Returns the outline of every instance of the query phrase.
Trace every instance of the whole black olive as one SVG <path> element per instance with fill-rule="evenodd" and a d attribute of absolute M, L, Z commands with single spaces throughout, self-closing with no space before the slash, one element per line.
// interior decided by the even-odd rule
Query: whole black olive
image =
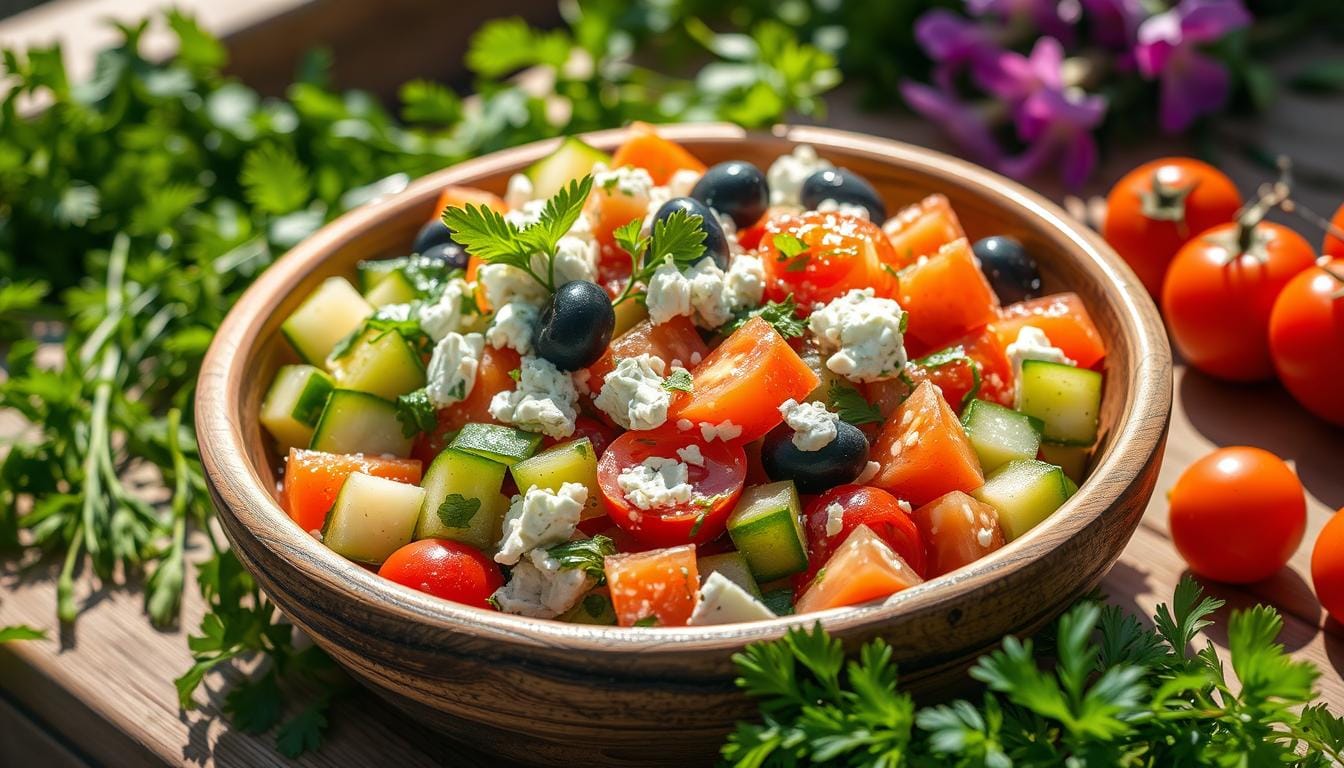
<path fill-rule="evenodd" d="M 886 219 L 886 207 L 876 190 L 866 179 L 845 168 L 818 170 L 804 180 L 800 193 L 800 201 L 805 208 L 815 209 L 824 201 L 829 199 L 837 202 L 861 206 L 867 209 L 870 220 L 880 224 Z"/>
<path fill-rule="evenodd" d="M 704 204 L 694 198 L 680 197 L 669 200 L 660 207 L 655 214 L 655 222 L 668 218 L 674 211 L 682 210 L 689 214 L 701 216 L 702 222 L 701 226 L 706 235 L 704 242 L 705 255 L 713 258 L 720 269 L 728 270 L 730 252 L 727 238 L 718 220 Z"/>
<path fill-rule="evenodd" d="M 558 288 L 543 308 L 535 335 L 534 346 L 537 355 L 549 360 L 561 371 L 575 371 L 593 364 L 602 356 L 611 340 L 615 323 L 615 315 L 609 296 L 599 285 L 589 281 L 572 281 Z"/>
<path fill-rule="evenodd" d="M 781 424 L 768 433 L 762 441 L 761 460 L 766 474 L 773 480 L 793 480 L 800 493 L 819 493 L 835 486 L 851 482 L 863 472 L 867 465 L 869 448 L 868 442 L 862 431 L 847 422 L 838 421 L 836 438 L 818 450 L 806 451 L 799 449 L 793 442 L 794 430 L 786 424 Z"/>
<path fill-rule="evenodd" d="M 412 247 L 412 253 L 426 254 L 429 249 L 437 245 L 453 243 L 451 230 L 441 219 L 434 219 L 422 226 L 417 234 Z"/>
<path fill-rule="evenodd" d="M 972 247 L 973 252 L 979 261 L 981 269 L 1002 303 L 1007 304 L 1037 297 L 1041 294 L 1042 281 L 1037 264 L 1017 239 L 1005 236 L 992 236 L 976 241 Z"/>
<path fill-rule="evenodd" d="M 458 244 L 452 241 L 431 246 L 421 253 L 424 258 L 443 261 L 449 269 L 465 269 L 468 261 L 468 253 Z"/>
<path fill-rule="evenodd" d="M 710 167 L 692 189 L 691 196 L 707 206 L 732 219 L 739 230 L 755 224 L 764 214 L 769 204 L 770 194 L 765 174 L 755 165 L 742 161 L 727 161 Z"/>

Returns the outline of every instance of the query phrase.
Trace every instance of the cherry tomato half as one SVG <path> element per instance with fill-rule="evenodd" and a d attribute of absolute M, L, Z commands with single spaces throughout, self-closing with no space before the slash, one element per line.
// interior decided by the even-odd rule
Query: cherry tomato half
<path fill-rule="evenodd" d="M 862 218 L 836 213 L 808 212 L 801 214 L 786 214 L 767 220 L 760 244 L 760 251 L 766 274 L 766 298 L 780 302 L 791 293 L 800 307 L 810 307 L 817 302 L 827 302 L 853 289 L 873 288 L 877 297 L 895 297 L 897 284 L 893 271 L 897 262 L 897 255 L 886 236 L 878 226 Z M 792 253 L 782 252 L 776 238 L 802 249 Z"/>
<path fill-rule="evenodd" d="M 1279 294 L 1270 317 L 1269 336 L 1271 354 L 1280 380 L 1297 401 L 1314 414 L 1337 425 L 1344 426 L 1344 257 L 1319 268 L 1308 269 L 1294 277 Z"/>
<path fill-rule="evenodd" d="M 742 492 L 747 469 L 746 455 L 740 444 L 701 440 L 698 432 L 680 432 L 674 429 L 664 429 L 653 432 L 626 432 L 611 443 L 599 462 L 598 480 L 609 516 L 614 523 L 648 546 L 667 547 L 683 544 L 708 542 L 725 532 L 727 518 Z M 629 501 L 619 483 L 622 471 L 641 464 L 650 456 L 685 461 L 677 452 L 691 446 L 698 448 L 702 459 L 700 465 L 687 460 L 688 482 L 693 489 L 691 502 L 641 510 Z"/>
<path fill-rule="evenodd" d="M 923 579 L 926 567 L 925 545 L 919 531 L 908 510 L 897 497 L 881 489 L 856 485 L 841 485 L 823 493 L 808 504 L 804 513 L 804 523 L 808 544 L 808 570 L 795 579 L 795 595 L 800 596 L 830 558 L 834 550 L 844 542 L 858 525 L 865 525 L 890 546 Z M 832 534 L 827 532 L 828 508 L 833 504 L 839 504 L 843 511 L 839 530 Z M 836 578 L 842 578 L 844 574 L 830 574 Z"/>
<path fill-rule="evenodd" d="M 1315 543 L 1311 563 L 1312 580 L 1320 603 L 1337 620 L 1344 621 L 1344 508 L 1341 508 L 1322 529 Z"/>
<path fill-rule="evenodd" d="M 1302 484 L 1290 468 L 1274 454 L 1252 447 L 1220 448 L 1186 468 L 1169 494 L 1171 535 L 1178 551 L 1197 575 L 1228 583 L 1251 583 L 1271 576 L 1286 564 L 1302 540 L 1306 523 L 1306 503 Z"/>
<path fill-rule="evenodd" d="M 441 539 L 422 539 L 398 548 L 383 564 L 378 571 L 379 575 L 392 581 L 443 599 L 481 608 L 491 608 L 486 599 L 504 584 L 503 575 L 498 565 L 477 549 L 461 542 Z"/>

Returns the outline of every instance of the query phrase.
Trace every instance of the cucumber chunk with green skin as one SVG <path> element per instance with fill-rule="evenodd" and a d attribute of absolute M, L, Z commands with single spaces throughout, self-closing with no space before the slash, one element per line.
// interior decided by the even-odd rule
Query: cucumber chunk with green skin
<path fill-rule="evenodd" d="M 606 514 L 601 502 L 602 497 L 597 477 L 598 463 L 596 453 L 587 437 L 559 444 L 514 464 L 510 471 L 520 492 L 524 493 L 533 486 L 550 491 L 558 491 L 565 482 L 581 484 L 588 488 L 588 495 L 582 515 L 583 520 Z"/>
<path fill-rule="evenodd" d="M 1034 418 L 994 403 L 974 399 L 964 410 L 961 420 L 970 442 L 978 457 L 983 471 L 987 473 L 1014 459 L 1032 459 L 1036 457 L 1041 443 L 1040 422 Z"/>
<path fill-rule="evenodd" d="M 702 581 L 708 578 L 709 574 L 716 572 L 733 582 L 758 599 L 762 597 L 762 592 L 744 556 L 738 552 L 728 552 L 719 554 L 700 557 L 697 562 L 697 570 Z"/>
<path fill-rule="evenodd" d="M 441 538 L 463 542 L 484 550 L 493 548 L 499 540 L 498 530 L 509 501 L 501 492 L 506 466 L 485 458 L 449 448 L 440 453 L 430 465 L 421 484 L 426 492 L 414 531 L 414 539 Z"/>
<path fill-rule="evenodd" d="M 417 298 L 417 292 L 403 272 L 394 270 L 386 273 L 383 278 L 370 288 L 366 288 L 364 294 L 366 299 L 373 307 L 378 308 L 392 304 L 403 304 L 411 302 Z"/>
<path fill-rule="evenodd" d="M 1003 465 L 987 477 L 984 485 L 972 493 L 975 498 L 993 507 L 997 512 L 1005 540 L 1011 541 L 1021 536 L 1058 509 L 1077 488 L 1059 467 L 1035 460 L 1013 460 Z"/>
<path fill-rule="evenodd" d="M 333 348 L 346 337 L 355 332 L 374 309 L 345 278 L 331 277 L 326 280 L 286 319 L 281 328 L 282 333 L 305 361 L 314 365 L 323 365 Z"/>
<path fill-rule="evenodd" d="M 1081 483 L 1086 474 L 1091 451 L 1091 446 L 1065 446 L 1043 443 L 1040 449 L 1040 459 L 1048 463 L 1061 467 L 1067 476 L 1076 483 Z"/>
<path fill-rule="evenodd" d="M 1041 421 L 1043 425 L 1042 436 L 1046 442 L 1065 445 L 1092 445 L 1097 439 L 1103 377 L 1101 373 L 1064 364 L 1027 359 L 1023 363 L 1020 383 L 1020 411 Z"/>
<path fill-rule="evenodd" d="M 332 550 L 353 561 L 377 566 L 399 548 L 411 542 L 412 532 L 426 492 L 418 486 L 356 472 L 350 475 L 343 484 L 322 531 L 322 541 Z"/>
<path fill-rule="evenodd" d="M 788 616 L 794 614 L 794 590 L 789 587 L 782 587 L 766 591 L 762 597 L 762 602 L 774 613 L 778 616 Z"/>
<path fill-rule="evenodd" d="M 591 172 L 595 164 L 601 162 L 610 165 L 611 156 L 589 145 L 575 137 L 566 137 L 554 153 L 533 163 L 524 173 L 533 183 L 533 194 L 535 198 L 542 199 L 550 198 L 563 187 L 573 180 L 579 179 Z"/>
<path fill-rule="evenodd" d="M 334 387 L 331 377 L 318 368 L 308 365 L 286 365 L 279 369 L 261 407 L 260 422 L 274 438 L 282 449 L 308 446 L 327 399 Z"/>
<path fill-rule="evenodd" d="M 490 424 L 470 423 L 463 426 L 449 447 L 495 461 L 509 467 L 534 455 L 541 442 L 541 435 L 527 432 L 510 427 Z"/>
<path fill-rule="evenodd" d="M 413 439 L 404 435 L 395 403 L 368 393 L 335 388 L 329 396 L 315 429 L 309 448 L 330 453 L 347 454 L 361 453 L 375 455 L 390 455 L 403 458 L 409 455 Z"/>
<path fill-rule="evenodd" d="M 366 392 L 390 400 L 424 387 L 426 382 L 426 373 L 420 356 L 413 347 L 399 332 L 392 330 L 369 329 L 359 336 L 344 354 L 329 361 L 329 367 L 339 388 Z"/>
<path fill-rule="evenodd" d="M 781 481 L 746 489 L 727 521 L 728 533 L 737 550 L 745 559 L 753 575 L 759 582 L 768 581 L 805 570 L 807 566 L 806 544 L 800 518 L 800 503 L 793 481 Z"/>
<path fill-rule="evenodd" d="M 615 612 L 609 596 L 601 592 L 590 592 L 581 599 L 570 610 L 558 617 L 560 621 L 580 624 L 613 626 L 617 624 Z"/>

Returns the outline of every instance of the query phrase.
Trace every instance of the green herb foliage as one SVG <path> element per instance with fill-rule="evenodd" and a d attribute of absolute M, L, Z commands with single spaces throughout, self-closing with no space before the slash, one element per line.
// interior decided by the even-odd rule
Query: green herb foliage
<path fill-rule="evenodd" d="M 878 407 L 868 402 L 855 387 L 847 383 L 837 381 L 830 386 L 827 395 L 829 408 L 839 415 L 840 419 L 855 426 L 870 423 L 880 423 L 884 421 L 881 411 Z"/>
<path fill-rule="evenodd" d="M 419 434 L 433 432 L 437 427 L 437 409 L 430 399 L 425 389 L 420 389 L 398 397 L 396 403 L 396 414 L 402 428 L 403 437 L 413 437 Z"/>
<path fill-rule="evenodd" d="M 706 235 L 702 225 L 702 216 L 675 209 L 667 218 L 654 221 L 650 235 L 642 236 L 642 220 L 634 219 L 614 231 L 613 235 L 617 244 L 629 255 L 631 262 L 631 277 L 620 294 L 613 301 L 614 306 L 637 295 L 637 290 L 648 283 L 657 269 L 665 264 L 672 264 L 678 271 L 685 272 L 705 257 L 704 242 Z"/>
<path fill-rule="evenodd" d="M 807 321 L 798 316 L 796 303 L 791 293 L 781 302 L 770 301 L 758 307 L 740 311 L 734 317 L 723 329 L 726 334 L 736 330 L 754 317 L 761 317 L 785 338 L 801 337 L 807 330 Z"/>
<path fill-rule="evenodd" d="M 0 644 L 17 641 L 28 640 L 44 639 L 46 635 L 45 631 L 25 625 L 10 625 L 12 626 L 0 627 Z"/>
<path fill-rule="evenodd" d="M 683 369 L 675 371 L 663 381 L 662 386 L 665 389 L 670 391 L 675 390 L 689 393 L 693 391 L 693 379 L 690 373 Z"/>
<path fill-rule="evenodd" d="M 482 500 L 475 498 L 467 498 L 460 494 L 453 493 L 446 496 L 438 508 L 437 514 L 442 524 L 447 528 L 454 528 L 459 529 L 468 527 L 480 509 Z"/>
<path fill-rule="evenodd" d="M 581 569 L 597 580 L 598 585 L 605 583 L 605 572 L 604 561 L 606 556 L 616 553 L 615 543 L 608 537 L 600 534 L 591 538 L 573 541 L 558 545 L 547 550 L 548 555 L 558 561 L 561 568 Z"/>

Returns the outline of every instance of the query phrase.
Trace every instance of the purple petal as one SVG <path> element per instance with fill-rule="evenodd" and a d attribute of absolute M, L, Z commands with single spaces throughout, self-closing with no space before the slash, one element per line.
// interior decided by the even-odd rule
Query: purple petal
<path fill-rule="evenodd" d="M 1030 145 L 1020 154 L 1006 158 L 999 164 L 998 169 L 1003 173 L 1011 177 L 1019 179 L 1025 179 L 1037 174 L 1054 155 L 1057 144 L 1048 137 Z"/>
<path fill-rule="evenodd" d="M 1098 151 L 1096 141 L 1090 132 L 1077 132 L 1062 146 L 1061 172 L 1064 183 L 1071 189 L 1077 189 L 1087 180 L 1097 165 Z"/>
<path fill-rule="evenodd" d="M 1010 51 L 1000 51 L 992 55 L 983 56 L 972 63 L 971 72 L 976 83 L 984 90 L 1000 99 L 1013 102 L 1023 99 L 1039 86 L 1038 81 L 1029 59 L 1021 54 Z"/>
<path fill-rule="evenodd" d="M 1092 34 L 1101 45 L 1117 50 L 1126 50 L 1134 44 L 1138 27 L 1149 15 L 1142 4 L 1142 0 L 1082 0 L 1082 5 L 1091 22 L 1090 27 Z"/>
<path fill-rule="evenodd" d="M 1172 134 L 1184 131 L 1199 116 L 1216 111 L 1225 103 L 1229 90 L 1229 76 L 1220 63 L 1189 48 L 1183 48 L 1170 62 L 1161 79 L 1160 121 L 1163 131 Z"/>
<path fill-rule="evenodd" d="M 1145 77 L 1154 78 L 1165 69 L 1168 61 L 1182 41 L 1181 19 L 1176 10 L 1169 10 L 1149 18 L 1140 25 L 1137 31 L 1137 44 L 1134 53 L 1140 71 Z"/>
<path fill-rule="evenodd" d="M 915 41 L 934 62 L 963 62 L 971 59 L 982 49 L 992 44 L 985 32 L 972 22 L 946 9 L 934 9 L 920 16 L 914 26 Z"/>
<path fill-rule="evenodd" d="M 1231 31 L 1247 26 L 1251 23 L 1252 17 L 1240 0 L 1183 0 L 1177 9 L 1182 18 L 1182 32 L 1184 41 L 1198 43 L 1216 41 Z"/>
<path fill-rule="evenodd" d="M 1038 82 L 1047 88 L 1058 89 L 1062 87 L 1062 66 L 1064 58 L 1064 49 L 1059 41 L 1051 37 L 1040 37 L 1034 46 L 1029 56 L 1030 67 Z"/>
<path fill-rule="evenodd" d="M 983 163 L 992 165 L 997 163 L 1002 153 L 985 120 L 972 106 L 960 101 L 946 91 L 941 91 L 920 83 L 907 80 L 900 82 L 899 89 L 904 99 L 911 108 L 938 126 L 973 158 Z"/>

